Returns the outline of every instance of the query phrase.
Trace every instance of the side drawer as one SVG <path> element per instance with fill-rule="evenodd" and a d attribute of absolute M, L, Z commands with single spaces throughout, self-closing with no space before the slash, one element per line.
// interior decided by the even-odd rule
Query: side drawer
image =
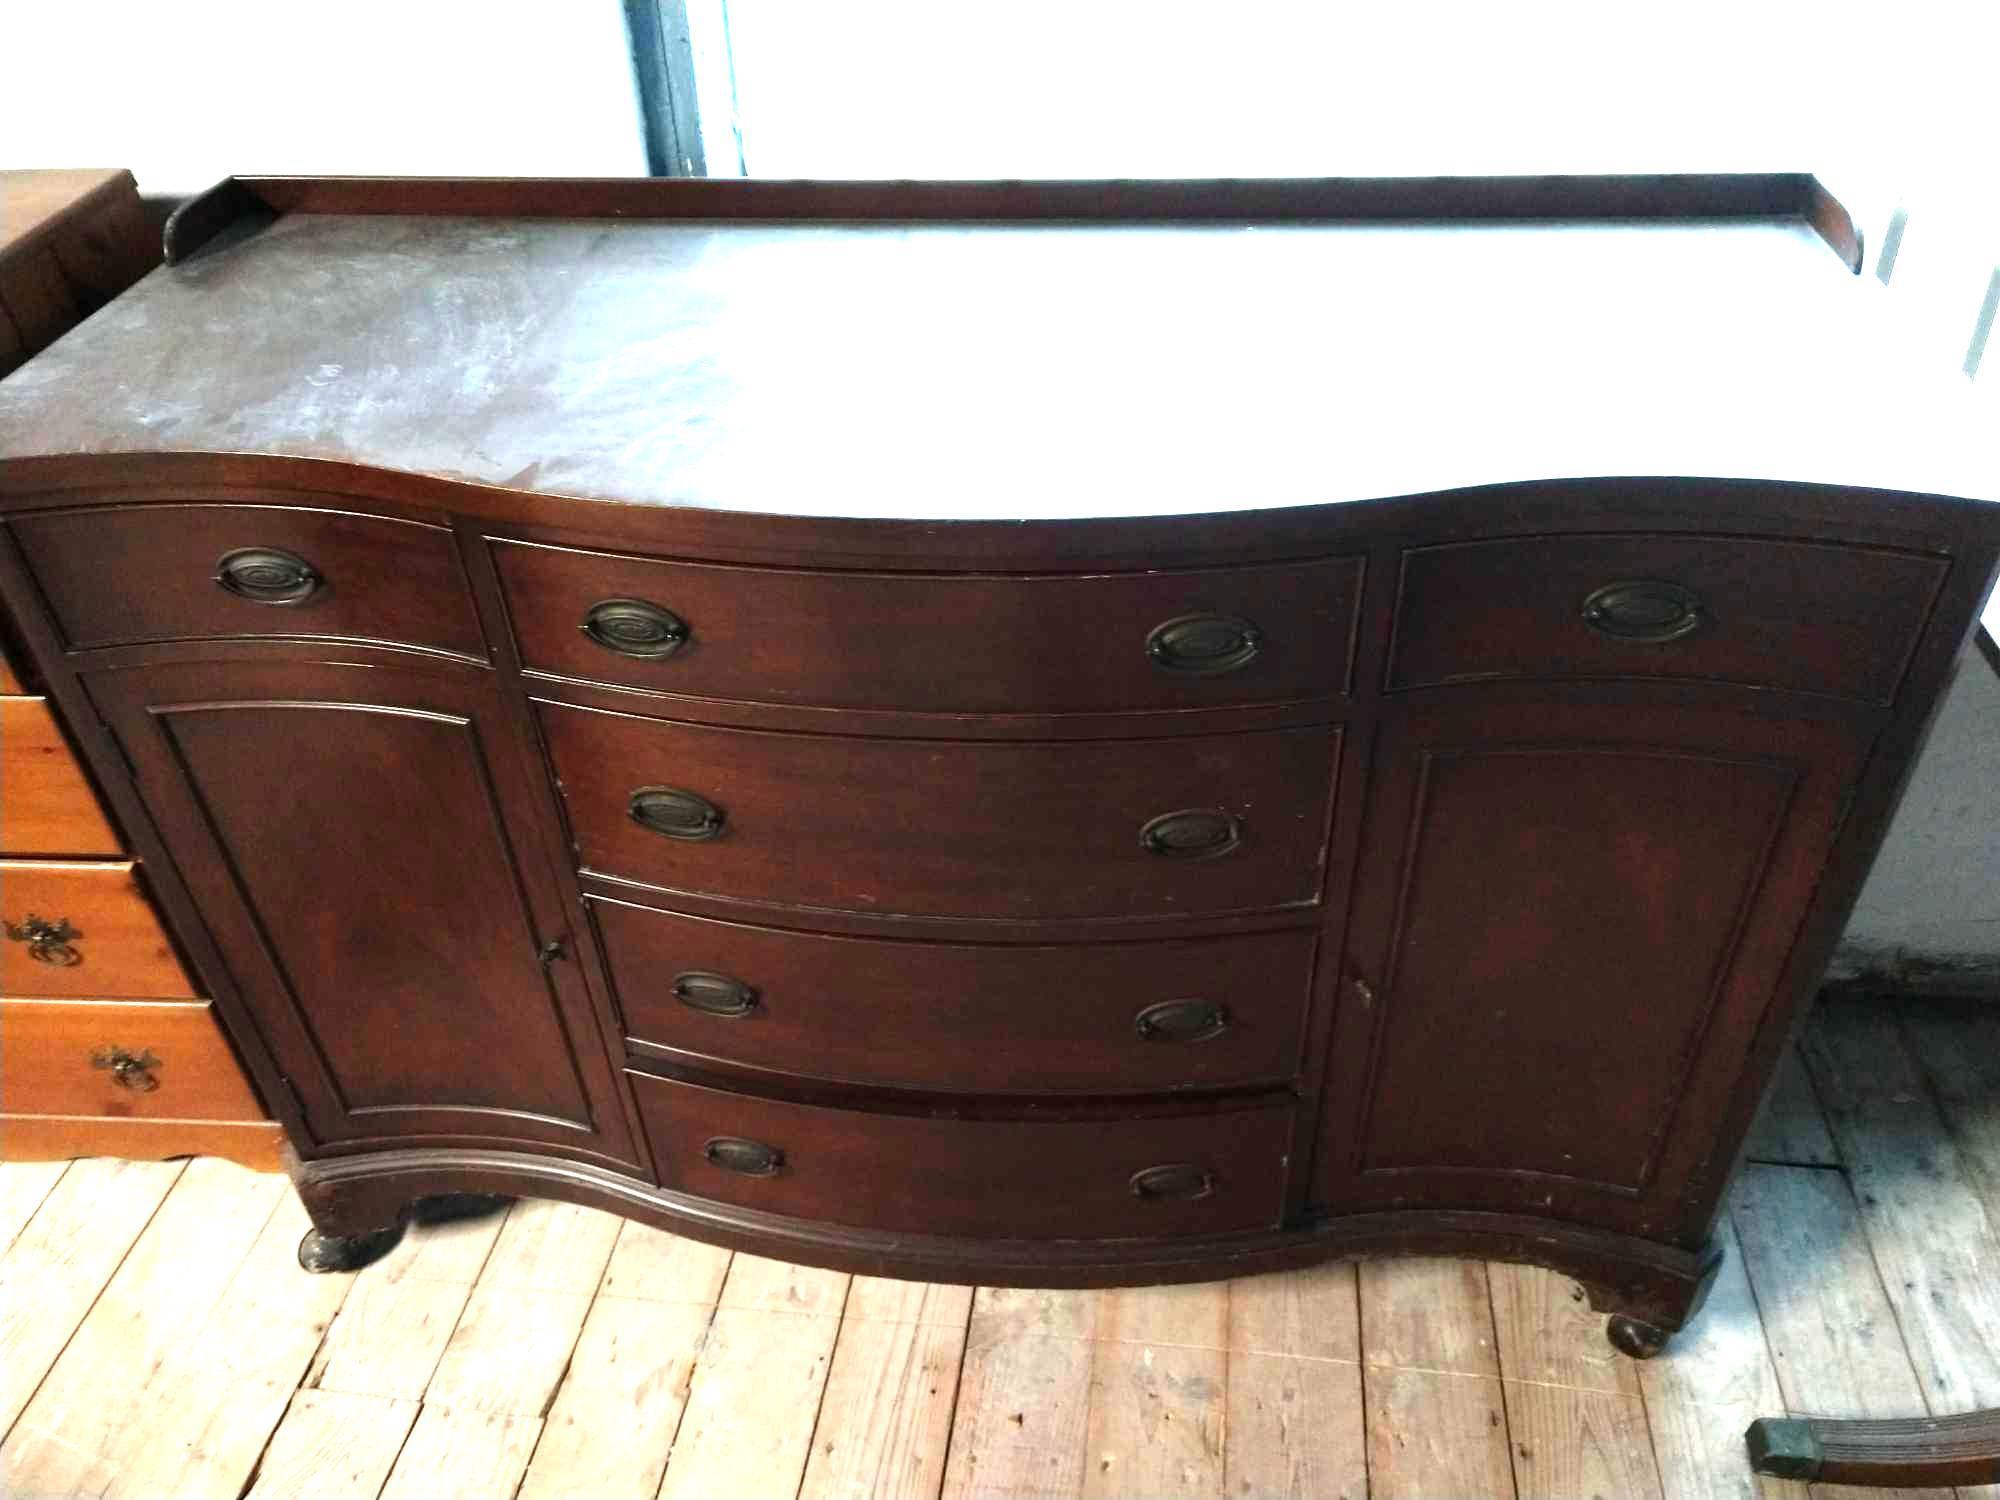
<path fill-rule="evenodd" d="M 1288 1103 L 1225 1112 L 1109 1121 L 989 1121 L 878 1114 L 753 1097 L 635 1073 L 633 1086 L 665 1188 L 782 1215 L 884 1231 L 1015 1239 L 1137 1238 L 1275 1228 L 1282 1214 L 1292 1116 Z"/>
<path fill-rule="evenodd" d="M 748 568 L 656 560 L 502 541 L 492 544 L 524 663 L 531 670 L 688 696 L 835 707 L 1019 714 L 1209 707 L 1328 696 L 1348 692 L 1362 562 L 1356 558 L 1206 571 L 1023 576 L 872 574 Z"/>
<path fill-rule="evenodd" d="M 686 1055 L 805 1078 L 942 1091 L 1132 1093 L 1198 1087 L 1270 1086 L 1289 1082 L 1298 1069 L 1315 943 L 1311 930 L 1204 939 L 1063 945 L 955 944 L 848 938 L 708 920 L 593 898 L 590 903 L 629 1037 Z"/>
<path fill-rule="evenodd" d="M 88 856 L 115 855 L 122 852 L 119 840 L 108 822 L 46 699 L 35 697 L 0 697 L 0 854 Z"/>
<path fill-rule="evenodd" d="M 666 889 L 795 907 L 942 917 L 1040 919 L 1185 915 L 1306 905 L 1319 900 L 1339 730 L 1331 727 L 1226 735 L 1087 742 L 957 742 L 790 734 L 720 729 L 543 703 L 541 720 L 582 866 L 591 872 Z"/>
<path fill-rule="evenodd" d="M 385 641 L 484 659 L 486 650 L 452 533 L 442 526 L 334 509 L 237 503 L 183 504 L 160 503 L 46 512 L 9 519 L 72 650 L 138 642 L 207 638 L 316 637 Z"/>
<path fill-rule="evenodd" d="M 1572 534 L 1415 548 L 1404 555 L 1387 687 L 1394 690 L 1496 678 L 1667 678 L 1724 682 L 1885 704 L 1892 701 L 1949 565 L 1936 557 L 1849 545 L 1674 534 Z"/>
<path fill-rule="evenodd" d="M 169 943 L 158 918 L 129 861 L 107 863 L 0 861 L 0 916 L 4 916 L 5 941 L 0 943 L 0 994 L 25 997 L 100 998 L 187 998 L 197 993 Z"/>
<path fill-rule="evenodd" d="M 0 999 L 0 1094 L 10 1115 L 53 1115 L 200 1120 L 262 1120 L 266 1116 L 205 1002 L 77 1002 Z"/>

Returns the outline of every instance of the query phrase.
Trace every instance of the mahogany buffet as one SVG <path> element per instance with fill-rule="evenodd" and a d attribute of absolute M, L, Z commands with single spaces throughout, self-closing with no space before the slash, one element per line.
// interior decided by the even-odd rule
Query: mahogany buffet
<path fill-rule="evenodd" d="M 0 385 L 0 574 L 11 627 L 61 706 L 249 1071 L 289 1135 L 316 1266 L 379 1254 L 413 1199 L 528 1193 L 592 1204 L 708 1241 L 869 1273 L 1004 1284 L 1093 1285 L 1221 1278 L 1337 1257 L 1450 1253 L 1540 1263 L 1577 1278 L 1628 1354 L 1650 1355 L 1695 1312 L 1718 1261 L 1710 1229 L 1759 1099 L 1831 949 L 2000 554 L 2000 484 L 1959 393 L 1899 367 L 1848 217 L 1811 176 L 968 185 L 233 179 L 180 212 L 163 267 Z"/>

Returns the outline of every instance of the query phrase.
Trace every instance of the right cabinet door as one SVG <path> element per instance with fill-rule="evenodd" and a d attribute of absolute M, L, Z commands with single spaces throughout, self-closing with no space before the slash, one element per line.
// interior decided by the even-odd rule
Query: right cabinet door
<path fill-rule="evenodd" d="M 1707 1161 L 1736 1088 L 1762 1085 L 1744 1077 L 1747 1052 L 1776 988 L 1838 825 L 1843 794 L 1858 770 L 1866 738 L 1833 721 L 1789 720 L 1723 709 L 1491 702 L 1398 708 L 1379 731 L 1314 1176 L 1314 1201 L 1330 1209 L 1456 1208 L 1525 1211 L 1657 1236 L 1699 1235 L 1713 1190 Z"/>

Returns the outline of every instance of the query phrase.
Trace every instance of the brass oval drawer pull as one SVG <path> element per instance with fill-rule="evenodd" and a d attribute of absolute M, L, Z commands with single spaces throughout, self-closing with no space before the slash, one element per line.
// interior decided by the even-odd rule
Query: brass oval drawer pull
<path fill-rule="evenodd" d="M 679 1002 L 706 1015 L 724 1018 L 741 1018 L 754 1010 L 759 1002 L 758 990 L 732 976 L 710 971 L 686 971 L 676 975 L 670 991 Z"/>
<path fill-rule="evenodd" d="M 49 921 L 29 913 L 19 925 L 9 922 L 3 924 L 6 937 L 10 940 L 27 944 L 29 959 L 58 967 L 74 966 L 82 962 L 83 956 L 73 944 L 84 935 L 65 918 Z"/>
<path fill-rule="evenodd" d="M 619 655 L 640 660 L 664 659 L 676 653 L 691 639 L 691 630 L 686 621 L 670 610 L 646 600 L 634 598 L 612 598 L 596 602 L 585 614 L 579 629 L 597 646 Z"/>
<path fill-rule="evenodd" d="M 1140 831 L 1141 845 L 1149 852 L 1165 858 L 1194 859 L 1214 857 L 1231 852 L 1241 844 L 1242 821 L 1222 809 L 1188 809 L 1163 814 L 1148 821 Z"/>
<path fill-rule="evenodd" d="M 1639 643 L 1665 643 L 1687 636 L 1701 627 L 1705 618 L 1702 599 L 1684 586 L 1660 580 L 1636 580 L 1611 583 L 1595 590 L 1582 602 L 1581 617 L 1591 628 L 1616 640 Z"/>
<path fill-rule="evenodd" d="M 162 1066 L 161 1061 L 148 1049 L 136 1055 L 116 1044 L 96 1048 L 91 1055 L 91 1066 L 95 1069 L 111 1071 L 114 1085 L 134 1092 L 149 1093 L 158 1089 L 160 1083 L 151 1070 Z"/>
<path fill-rule="evenodd" d="M 1158 1165 L 1137 1171 L 1130 1179 L 1131 1192 L 1138 1198 L 1150 1201 L 1192 1201 L 1212 1196 L 1217 1182 L 1212 1172 L 1193 1164 L 1176 1163 Z"/>
<path fill-rule="evenodd" d="M 1197 999 L 1183 999 L 1162 1002 L 1143 1008 L 1134 1018 L 1135 1030 L 1141 1039 L 1154 1042 L 1195 1043 L 1218 1037 L 1229 1027 L 1228 1009 L 1218 1003 Z"/>
<path fill-rule="evenodd" d="M 245 548 L 228 552 L 218 562 L 214 581 L 228 593 L 251 602 L 280 606 L 301 605 L 317 595 L 326 581 L 308 561 L 291 552 L 274 548 Z"/>
<path fill-rule="evenodd" d="M 1147 654 L 1160 669 L 1183 675 L 1221 675 L 1245 668 L 1259 655 L 1264 641 L 1257 626 L 1244 618 L 1225 614 L 1205 613 L 1176 617 L 1159 625 L 1147 636 Z"/>
<path fill-rule="evenodd" d="M 667 786 L 646 786 L 634 789 L 628 800 L 628 816 L 645 828 L 668 838 L 684 841 L 706 841 L 718 837 L 724 829 L 725 815 L 722 809 L 695 793 Z"/>
<path fill-rule="evenodd" d="M 753 1177 L 768 1177 L 776 1175 L 785 1164 L 784 1153 L 777 1148 L 761 1142 L 737 1137 L 715 1137 L 708 1140 L 703 1147 L 704 1158 L 715 1166 L 741 1175 Z"/>

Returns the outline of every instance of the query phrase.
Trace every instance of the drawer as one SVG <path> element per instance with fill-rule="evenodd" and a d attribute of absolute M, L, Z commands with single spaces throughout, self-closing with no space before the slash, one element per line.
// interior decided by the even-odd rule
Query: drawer
<path fill-rule="evenodd" d="M 485 647 L 452 534 L 443 527 L 342 511 L 242 504 L 154 504 L 44 513 L 11 518 L 11 524 L 72 649 L 189 638 L 325 637 L 395 642 L 483 659 Z"/>
<path fill-rule="evenodd" d="M 60 1115 L 123 1118 L 212 1120 L 262 1120 L 266 1116 L 205 1002 L 77 1002 L 0 999 L 0 1091 L 9 1115 Z"/>
<path fill-rule="evenodd" d="M 46 699 L 36 697 L 0 697 L 0 854 L 101 856 L 122 853 L 119 841 L 109 824 Z"/>
<path fill-rule="evenodd" d="M 1319 898 L 1338 735 L 1334 728 L 1107 742 L 960 742 L 872 739 L 718 729 L 545 704 L 541 721 L 584 869 L 665 889 L 797 907 L 943 917 L 1045 919 L 1182 915 L 1307 904 Z"/>
<path fill-rule="evenodd" d="M 835 937 L 700 919 L 600 899 L 590 904 L 630 1037 L 696 1057 L 815 1079 L 964 1092 L 1126 1092 L 1286 1083 L 1297 1071 L 1315 947 L 1313 932 L 1296 931 L 1210 939 L 1066 945 L 950 944 Z"/>
<path fill-rule="evenodd" d="M 1282 1214 L 1292 1117 L 1288 1103 L 1203 1114 L 1105 1121 L 994 1121 L 879 1114 L 741 1095 L 642 1074 L 632 1074 L 635 1093 L 664 1187 L 695 1196 L 774 1213 L 882 1231 L 1003 1238 L 1151 1237 L 1275 1228 Z"/>
<path fill-rule="evenodd" d="M 1566 535 L 1426 547 L 1405 553 L 1388 685 L 1391 690 L 1493 678 L 1673 678 L 1727 682 L 1885 704 L 1892 700 L 1948 567 L 1937 558 L 1854 546 L 1688 535 Z"/>
<path fill-rule="evenodd" d="M 1207 571 L 1010 577 L 840 573 L 710 566 L 497 541 L 494 550 L 524 664 L 533 671 L 716 699 L 916 711 L 1010 713 L 1176 709 L 1319 697 L 1347 692 L 1362 564 L 1359 559 Z"/>
<path fill-rule="evenodd" d="M 5 940 L 0 942 L 0 993 L 11 996 L 86 998 L 183 998 L 196 993 L 167 939 L 154 908 L 138 882 L 132 862 L 103 863 L 0 861 L 0 916 L 4 916 Z"/>

